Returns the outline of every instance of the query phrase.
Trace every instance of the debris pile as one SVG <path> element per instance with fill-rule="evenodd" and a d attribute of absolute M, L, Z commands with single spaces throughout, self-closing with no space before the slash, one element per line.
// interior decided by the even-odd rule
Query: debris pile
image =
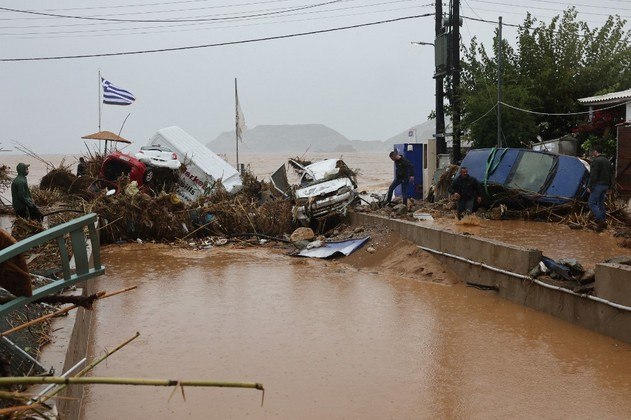
<path fill-rule="evenodd" d="M 0 195 L 2 195 L 5 191 L 9 189 L 13 178 L 10 174 L 10 168 L 5 165 L 0 165 Z M 9 212 L 12 213 L 10 206 L 4 203 L 0 197 L 0 214 Z"/>
<path fill-rule="evenodd" d="M 43 190 L 52 190 L 69 191 L 71 187 L 74 182 L 78 177 L 70 172 L 69 168 L 62 165 L 62 166 L 55 168 L 47 173 L 40 181 L 39 188 Z"/>
<path fill-rule="evenodd" d="M 573 291 L 577 293 L 592 293 L 594 289 L 594 285 L 595 275 L 594 270 L 585 270 L 581 264 L 576 259 L 570 258 L 564 258 L 556 261 L 544 256 L 537 266 L 534 267 L 529 273 L 531 277 L 539 279 L 547 283 L 565 288 Z"/>
<path fill-rule="evenodd" d="M 477 209 L 476 216 L 480 218 L 494 220 L 529 220 L 563 224 L 573 229 L 591 229 L 595 227 L 592 214 L 586 202 L 573 201 L 564 204 L 546 205 L 535 203 L 518 207 L 511 207 L 496 202 Z M 372 194 L 374 201 L 356 206 L 357 211 L 380 214 L 384 216 L 412 221 L 420 219 L 414 215 L 426 214 L 435 218 L 454 218 L 456 203 L 448 199 L 431 202 L 419 200 L 408 199 L 408 206 L 401 205 L 400 198 L 395 198 L 392 206 L 384 206 L 383 196 Z M 615 235 L 623 238 L 620 245 L 624 247 L 631 247 L 631 219 L 627 212 L 627 204 L 622 200 L 608 197 L 606 202 L 607 214 L 607 221 L 610 227 L 615 229 Z"/>
<path fill-rule="evenodd" d="M 100 216 L 104 224 L 100 227 L 102 244 L 136 239 L 140 238 L 144 240 L 163 240 L 170 241 L 183 236 L 189 231 L 187 226 L 188 218 L 184 203 L 172 194 L 163 193 L 154 197 L 133 188 L 133 184 L 129 182 L 129 178 L 125 176 L 124 180 L 119 178 L 119 184 L 124 192 L 111 195 L 103 193 L 96 196 L 91 202 L 85 203 L 85 212 L 94 212 Z"/>
<path fill-rule="evenodd" d="M 49 241 L 39 246 L 33 248 L 22 254 L 28 263 L 28 272 L 51 278 L 55 278 L 59 276 L 60 257 L 59 246 L 57 242 Z M 45 230 L 42 224 L 36 221 L 20 218 L 16 218 L 13 224 L 11 235 L 15 240 L 19 241 L 36 234 Z M 72 258 L 72 251 L 71 241 L 68 236 L 65 241 L 67 255 Z M 67 221 L 58 214 L 57 217 L 52 219 L 57 221 L 51 227 Z"/>
<path fill-rule="evenodd" d="M 242 175 L 243 188 L 236 194 L 228 194 L 220 185 L 210 196 L 204 196 L 193 202 L 184 201 L 174 193 L 177 177 L 173 177 L 174 171 L 168 169 L 169 174 L 156 171 L 150 188 L 139 188 L 127 175 L 121 175 L 115 183 L 116 190 L 100 189 L 97 178 L 92 176 L 95 171 L 98 175 L 98 167 L 91 160 L 85 159 L 89 169 L 87 175 L 78 177 L 70 172 L 69 167 L 62 165 L 49 171 L 42 179 L 39 187 L 32 187 L 32 194 L 36 203 L 46 210 L 50 226 L 72 219 L 78 213 L 96 212 L 102 219 L 101 229 L 101 243 L 112 243 L 131 240 L 154 241 L 174 241 L 212 235 L 225 236 L 243 233 L 250 233 L 281 237 L 293 229 L 291 202 L 276 195 L 271 185 L 257 180 L 250 172 Z M 14 229 L 16 237 L 23 238 L 38 232 L 32 222 L 20 221 Z M 53 217 L 59 220 L 51 223 Z"/>
<path fill-rule="evenodd" d="M 576 259 L 570 258 L 563 258 L 556 261 L 544 256 L 537 266 L 533 267 L 529 274 L 531 277 L 536 278 L 550 284 L 566 288 L 577 293 L 586 294 L 591 294 L 594 292 L 595 278 L 595 271 L 591 269 L 586 270 Z M 622 255 L 608 259 L 603 263 L 612 263 L 626 265 L 631 265 L 631 257 Z"/>

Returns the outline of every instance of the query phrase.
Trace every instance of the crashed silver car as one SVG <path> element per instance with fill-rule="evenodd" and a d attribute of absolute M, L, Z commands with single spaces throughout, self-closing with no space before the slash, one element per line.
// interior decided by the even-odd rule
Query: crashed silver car
<path fill-rule="evenodd" d="M 300 163 L 290 159 L 289 164 L 297 171 L 300 178 L 297 185 L 289 186 L 284 164 L 272 175 L 271 180 L 276 189 L 287 196 L 292 193 L 295 203 L 292 212 L 294 220 L 303 225 L 309 225 L 312 221 L 325 219 L 332 216 L 345 214 L 348 207 L 357 197 L 357 187 L 355 173 L 340 159 L 327 159 L 304 166 Z"/>

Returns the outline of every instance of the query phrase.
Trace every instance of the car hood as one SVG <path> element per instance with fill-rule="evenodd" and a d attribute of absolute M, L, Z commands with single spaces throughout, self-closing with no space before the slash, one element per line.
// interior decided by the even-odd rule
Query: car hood
<path fill-rule="evenodd" d="M 327 181 L 315 184 L 305 187 L 296 190 L 295 194 L 297 199 L 303 198 L 316 197 L 318 196 L 335 192 L 341 188 L 345 187 L 349 187 L 351 189 L 355 189 L 350 179 L 346 178 L 338 178 Z"/>

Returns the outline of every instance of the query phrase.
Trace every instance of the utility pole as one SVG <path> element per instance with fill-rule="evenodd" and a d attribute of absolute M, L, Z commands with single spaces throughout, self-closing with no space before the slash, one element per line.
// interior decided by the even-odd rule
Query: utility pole
<path fill-rule="evenodd" d="M 460 90 L 460 62 L 459 41 L 460 35 L 459 31 L 460 21 L 460 0 L 453 0 L 451 17 L 452 35 L 452 58 L 452 102 L 453 114 L 452 119 L 453 135 L 451 163 L 456 164 L 460 162 L 462 157 L 461 150 L 461 134 L 460 121 L 461 117 Z"/>
<path fill-rule="evenodd" d="M 499 20 L 498 43 L 498 51 L 497 80 L 498 88 L 497 111 L 497 147 L 500 148 L 502 147 L 502 132 L 501 128 L 502 96 L 502 18 L 500 15 Z"/>
<path fill-rule="evenodd" d="M 444 106 L 444 92 L 443 88 L 444 80 L 444 70 L 436 68 L 435 73 L 436 93 L 435 91 L 436 109 L 436 150 L 437 154 L 445 154 L 447 150 L 446 144 L 445 131 Z M 435 1 L 435 33 L 436 37 L 434 45 L 435 49 L 439 48 L 439 44 L 438 39 L 444 32 L 442 20 L 443 18 L 442 5 L 442 1 L 440 0 Z"/>

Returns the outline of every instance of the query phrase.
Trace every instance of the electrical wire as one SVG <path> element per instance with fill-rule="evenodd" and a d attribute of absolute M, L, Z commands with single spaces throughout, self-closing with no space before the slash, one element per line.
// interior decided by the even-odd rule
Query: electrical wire
<path fill-rule="evenodd" d="M 491 101 L 492 103 L 494 95 L 493 94 L 493 90 L 491 86 L 487 81 L 486 79 L 483 79 L 484 89 L 485 92 L 488 97 L 490 103 Z M 469 35 L 469 43 L 466 45 L 470 45 L 471 41 L 473 38 L 473 36 L 469 27 L 468 21 L 465 19 L 463 19 L 465 25 L 467 29 L 467 31 Z M 465 0 L 467 4 L 468 7 L 477 15 L 477 14 L 469 4 L 467 0 Z M 461 32 L 461 38 L 462 36 L 462 30 Z"/>
<path fill-rule="evenodd" d="M 36 32 L 28 32 L 16 34 L 8 32 L 0 33 L 0 36 L 6 36 L 17 37 L 25 35 L 63 34 L 92 33 L 112 31 L 121 31 L 144 30 L 144 33 L 151 33 L 146 29 L 163 28 L 168 28 L 188 26 L 211 25 L 217 23 L 215 20 L 208 22 L 191 22 L 172 25 L 163 25 L 119 28 L 111 29 L 93 29 L 94 24 L 90 23 L 51 25 L 36 25 L 12 27 L 5 26 L 3 29 L 25 29 L 75 27 L 90 26 L 92 29 L 81 31 L 58 31 Z M 391 1 L 338 8 L 326 10 L 304 11 L 296 13 L 287 14 L 283 16 L 297 16 L 327 13 L 386 5 L 397 3 L 413 1 L 414 0 L 396 0 Z M 260 17 L 242 18 L 231 20 L 231 22 L 244 21 L 263 20 L 278 17 L 276 16 L 264 16 Z M 405 8 L 372 11 L 368 13 L 373 13 L 393 11 L 409 9 Z M 99 25 L 119 25 L 123 22 L 104 22 Z M 352 16 L 348 14 L 346 15 L 336 15 L 328 16 L 325 18 L 334 18 Z M 432 4 L 425 4 L 418 6 L 414 6 L 414 8 L 432 6 Z M 290 20 L 284 21 L 277 21 L 269 23 L 282 23 L 293 22 Z M 241 27 L 239 26 L 224 26 L 223 28 Z M 293 20 L 296 21 L 304 21 L 302 20 Z M 160 33 L 160 30 L 155 33 Z"/>
<path fill-rule="evenodd" d="M 13 62 L 36 61 L 52 60 L 73 59 L 119 56 L 178 51 L 215 47 L 222 46 L 235 45 L 299 37 L 366 27 L 389 23 L 397 22 L 425 17 L 434 16 L 433 12 L 425 14 L 408 16 L 379 21 L 333 28 L 283 35 L 266 37 L 237 41 L 232 41 L 217 43 L 192 46 L 179 47 L 121 52 L 110 53 L 90 54 L 59 56 L 37 57 L 25 58 L 0 58 L 0 62 Z"/>
<path fill-rule="evenodd" d="M 219 29 L 244 28 L 266 25 L 274 25 L 291 23 L 315 21 L 325 19 L 333 19 L 360 16 L 378 13 L 395 12 L 413 9 L 417 7 L 403 7 L 401 8 L 385 9 L 355 13 L 350 13 L 331 16 L 321 16 L 301 19 L 279 20 L 268 22 L 258 22 L 235 25 L 231 25 L 215 26 L 209 27 L 207 23 L 195 23 L 168 25 L 163 25 L 144 27 L 118 28 L 66 31 L 37 32 L 25 33 L 19 35 L 0 33 L 0 36 L 13 39 L 40 39 L 41 37 L 34 35 L 46 35 L 46 39 L 59 38 L 73 38 L 92 37 L 96 35 L 113 37 L 116 36 L 128 36 L 133 34 L 142 35 L 147 35 L 165 33 L 176 33 L 196 31 L 205 31 Z"/>
<path fill-rule="evenodd" d="M 544 116 L 563 116 L 584 115 L 589 114 L 594 111 L 573 112 L 567 113 L 547 113 L 528 110 L 511 105 L 504 102 L 499 102 L 503 105 L 515 110 L 527 113 Z M 620 106 L 627 105 L 631 103 L 631 101 L 626 102 L 610 106 L 609 107 L 599 108 L 599 110 L 605 110 L 615 108 Z"/>
<path fill-rule="evenodd" d="M 41 9 L 41 11 L 50 11 L 48 12 L 57 11 L 84 10 L 112 9 L 119 8 L 154 6 L 158 6 L 175 4 L 196 3 L 202 3 L 211 2 L 215 0 L 184 0 L 180 1 L 157 2 L 127 5 L 115 5 L 101 6 L 81 7 L 65 8 L 45 9 Z M 251 2 L 226 5 L 217 5 L 209 6 L 209 8 L 218 8 L 239 7 L 275 3 L 285 3 L 291 0 L 268 0 L 266 1 Z"/>
<path fill-rule="evenodd" d="M 495 20 L 490 20 L 479 18 L 472 17 L 468 16 L 460 16 L 464 19 L 486 23 L 497 25 L 499 24 L 499 21 Z M 507 23 L 503 21 L 502 24 L 504 26 L 516 27 L 517 28 L 522 28 L 522 25 L 512 24 Z"/>
<path fill-rule="evenodd" d="M 98 18 L 139 15 L 162 14 L 170 14 L 184 12 L 194 12 L 196 18 L 205 17 L 210 15 L 199 15 L 198 11 L 213 9 L 217 9 L 218 6 L 205 6 L 201 7 L 196 7 L 172 9 L 160 9 L 141 11 L 143 10 L 135 11 L 130 10 L 120 13 L 110 13 L 87 16 L 75 16 L 59 15 L 49 16 L 50 12 L 43 17 L 29 18 L 17 18 L 1 19 L 4 20 L 49 20 L 53 19 L 57 20 L 61 19 Z M 271 12 L 287 10 L 287 8 L 267 8 L 265 9 L 252 10 L 235 12 L 216 13 L 209 16 L 219 16 L 244 15 L 265 12 Z M 357 0 L 338 0 L 342 2 L 355 1 Z M 233 6 L 222 6 L 225 7 L 235 7 Z M 127 6 L 129 8 L 136 6 Z M 239 16 L 234 17 L 239 19 Z M 91 21 L 94 19 L 87 19 Z"/>
<path fill-rule="evenodd" d="M 542 7 L 538 7 L 530 5 L 526 6 L 516 5 L 509 5 L 505 3 L 501 2 L 494 1 L 488 0 L 470 0 L 473 2 L 503 6 L 512 6 L 525 8 L 530 11 L 531 9 L 548 11 L 559 12 L 563 12 L 563 10 Z M 579 13 L 588 15 L 601 16 L 608 16 L 611 14 L 597 13 L 580 11 Z"/>
<path fill-rule="evenodd" d="M 590 8 L 603 9 L 603 5 L 601 4 L 596 5 L 592 4 L 581 4 L 573 2 L 569 3 L 559 2 L 561 1 L 541 0 L 530 0 L 531 2 L 535 2 L 549 4 L 558 4 L 566 6 L 575 7 L 583 7 Z M 615 7 L 616 10 L 620 10 L 631 11 L 631 8 L 624 8 L 617 5 Z"/>
<path fill-rule="evenodd" d="M 486 113 L 472 122 L 471 123 L 467 123 L 467 125 L 471 126 L 473 125 L 484 118 L 497 107 L 497 103 L 495 103 Z"/>
<path fill-rule="evenodd" d="M 155 23 L 160 22 L 170 23 L 175 22 L 199 22 L 236 19 L 233 17 L 211 18 L 183 19 L 121 19 L 107 18 L 84 16 L 66 15 L 15 9 L 0 7 L 1 10 L 19 13 L 30 14 L 42 16 L 82 20 L 113 22 Z M 324 6 L 341 2 L 343 0 L 331 0 L 331 1 L 304 6 L 294 8 L 278 10 L 269 12 L 255 13 L 255 14 L 239 16 L 238 18 L 263 16 L 286 13 L 300 10 L 304 10 Z"/>
<path fill-rule="evenodd" d="M 482 19 L 472 17 L 468 16 L 460 16 L 464 19 L 467 19 L 495 25 L 497 25 L 500 23 L 498 21 Z M 516 27 L 514 28 L 525 29 L 523 25 L 511 24 L 504 21 L 502 23 L 503 26 Z M 585 34 L 576 34 L 576 36 L 583 38 L 587 37 L 589 35 Z M 623 42 L 627 44 L 631 45 L 631 40 L 622 40 L 619 42 Z M 537 29 L 535 28 L 529 28 L 532 29 Z"/>

